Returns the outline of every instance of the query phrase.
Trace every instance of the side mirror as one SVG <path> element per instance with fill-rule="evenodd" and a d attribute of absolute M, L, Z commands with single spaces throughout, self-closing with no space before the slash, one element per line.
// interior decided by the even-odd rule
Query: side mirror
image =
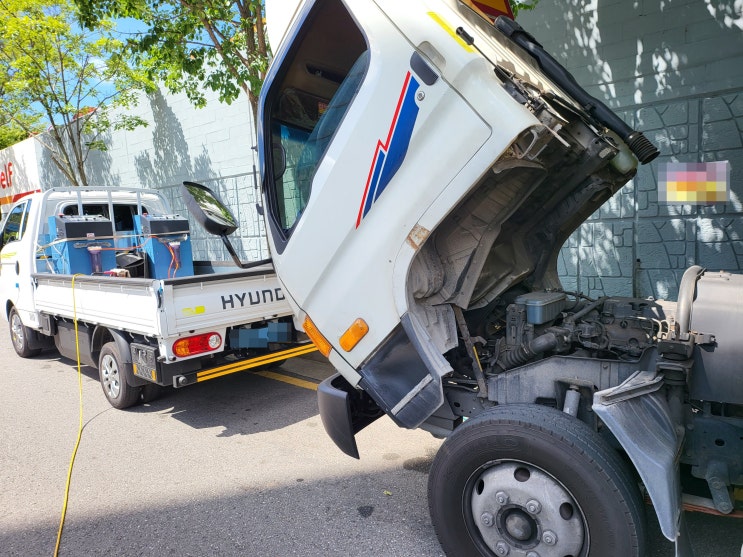
<path fill-rule="evenodd" d="M 207 232 L 219 236 L 224 236 L 233 233 L 239 226 L 237 221 L 229 210 L 208 187 L 197 183 L 185 181 L 181 187 L 181 192 L 189 212 L 194 218 Z"/>
<path fill-rule="evenodd" d="M 185 181 L 181 187 L 181 193 L 189 212 L 200 225 L 209 233 L 220 236 L 224 245 L 237 267 L 244 269 L 256 267 L 270 263 L 271 259 L 266 259 L 247 263 L 241 262 L 239 256 L 227 237 L 239 227 L 238 222 L 229 210 L 208 187 L 197 183 Z"/>

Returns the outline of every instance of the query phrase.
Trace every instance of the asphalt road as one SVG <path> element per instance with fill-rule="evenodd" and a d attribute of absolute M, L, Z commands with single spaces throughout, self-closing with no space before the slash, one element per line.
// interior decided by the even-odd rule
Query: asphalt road
<path fill-rule="evenodd" d="M 342 454 L 323 433 L 313 390 L 247 372 L 169 393 L 157 401 L 124 412 L 110 408 L 103 395 L 94 369 L 82 367 L 84 429 L 74 466 L 60 555 L 67 556 L 329 556 L 376 556 L 433 557 L 442 555 L 429 520 L 426 499 L 427 471 L 440 442 L 424 432 L 401 430 L 385 417 L 357 435 L 362 458 L 357 461 Z M 65 481 L 78 427 L 78 380 L 74 363 L 49 352 L 28 361 L 17 358 L 10 345 L 6 330 L 0 332 L 0 556 L 45 556 L 53 554 L 64 496 Z M 690 520 L 698 557 L 738 557 L 743 539 L 743 521 L 694 514 Z M 279 372 L 313 382 L 331 372 L 327 366 L 310 360 L 294 360 Z M 671 557 L 674 551 L 652 525 L 650 557 Z"/>

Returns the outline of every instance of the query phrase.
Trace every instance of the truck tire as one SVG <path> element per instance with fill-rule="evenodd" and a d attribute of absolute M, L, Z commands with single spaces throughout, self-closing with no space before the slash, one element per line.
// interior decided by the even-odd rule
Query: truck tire
<path fill-rule="evenodd" d="M 133 387 L 126 382 L 127 367 L 132 365 L 123 361 L 120 355 L 118 347 L 115 342 L 108 342 L 101 348 L 98 367 L 101 384 L 105 395 L 111 405 L 118 409 L 124 409 L 132 406 L 140 401 L 140 387 Z"/>
<path fill-rule="evenodd" d="M 428 483 L 429 509 L 438 538 L 446 554 L 455 556 L 564 557 L 611 556 L 638 557 L 644 554 L 645 538 L 644 511 L 637 483 L 620 457 L 599 435 L 580 421 L 554 409 L 536 405 L 502 405 L 494 408 L 460 426 L 443 444 L 433 462 Z"/>
<path fill-rule="evenodd" d="M 39 354 L 42 351 L 38 348 L 32 349 L 29 344 L 30 337 L 33 333 L 31 329 L 23 325 L 22 321 L 15 307 L 12 307 L 8 316 L 10 335 L 13 347 L 17 354 L 22 358 L 28 358 Z"/>

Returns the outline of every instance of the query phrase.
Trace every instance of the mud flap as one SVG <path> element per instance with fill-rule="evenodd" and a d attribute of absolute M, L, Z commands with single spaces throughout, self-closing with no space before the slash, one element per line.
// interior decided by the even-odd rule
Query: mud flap
<path fill-rule="evenodd" d="M 360 370 L 362 378 L 359 384 L 360 390 L 350 385 L 339 373 L 321 382 L 318 388 L 318 403 L 321 417 L 325 430 L 338 447 L 345 453 L 355 458 L 360 458 L 354 435 L 386 412 L 401 427 L 416 428 L 440 408 L 444 401 L 441 377 L 451 370 L 450 364 L 435 350 L 433 343 L 424 328 L 411 315 L 405 314 L 398 325 Z"/>
<path fill-rule="evenodd" d="M 644 483 L 655 508 L 662 533 L 668 539 L 676 543 L 676 557 L 693 557 L 688 535 L 683 527 L 679 460 L 683 431 L 677 431 L 671 418 L 667 401 L 660 390 L 663 385 L 663 376 L 655 372 L 638 371 L 618 386 L 595 393 L 593 409 L 600 419 L 605 423 L 629 456 Z"/>
<path fill-rule="evenodd" d="M 441 377 L 452 370 L 451 366 L 438 351 L 426 330 L 413 315 L 407 313 L 401 317 L 401 323 L 359 371 L 363 379 L 358 383 L 399 426 L 412 429 L 418 427 L 443 404 L 444 400 Z"/>

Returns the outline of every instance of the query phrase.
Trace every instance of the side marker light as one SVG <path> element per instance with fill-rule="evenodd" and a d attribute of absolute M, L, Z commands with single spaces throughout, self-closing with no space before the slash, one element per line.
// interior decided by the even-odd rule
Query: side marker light
<path fill-rule="evenodd" d="M 318 349 L 319 352 L 327 358 L 329 355 L 332 347 L 325 337 L 320 332 L 309 317 L 310 316 L 306 316 L 303 325 L 304 330 Z"/>
<path fill-rule="evenodd" d="M 340 338 L 340 345 L 346 352 L 350 352 L 368 332 L 369 328 L 366 322 L 362 319 L 358 317 Z"/>

